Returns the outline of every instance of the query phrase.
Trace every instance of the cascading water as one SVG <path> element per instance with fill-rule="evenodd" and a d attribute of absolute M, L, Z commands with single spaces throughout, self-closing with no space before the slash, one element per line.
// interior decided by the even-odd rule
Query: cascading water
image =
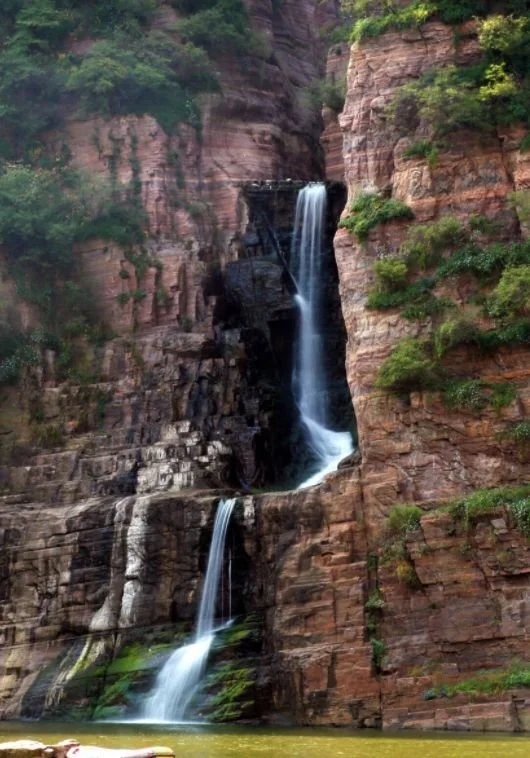
<path fill-rule="evenodd" d="M 327 409 L 328 405 L 326 379 L 324 371 L 322 341 L 319 332 L 320 305 L 322 290 L 322 259 L 327 200 L 327 193 L 324 184 L 311 184 L 304 188 L 298 196 L 291 256 L 294 277 L 299 291 L 295 297 L 300 313 L 300 324 L 293 376 L 293 387 L 307 441 L 315 459 L 315 472 L 300 485 L 299 489 L 320 483 L 326 474 L 336 470 L 339 462 L 353 452 L 353 445 L 350 433 L 333 431 L 327 427 Z"/>
<path fill-rule="evenodd" d="M 190 644 L 177 649 L 171 656 L 158 674 L 153 691 L 145 703 L 143 716 L 146 720 L 158 722 L 183 722 L 189 706 L 198 688 L 215 634 L 214 624 L 217 594 L 222 570 L 226 533 L 236 499 L 228 499 L 220 502 L 217 510 L 208 561 L 206 576 L 201 598 L 194 641 Z"/>

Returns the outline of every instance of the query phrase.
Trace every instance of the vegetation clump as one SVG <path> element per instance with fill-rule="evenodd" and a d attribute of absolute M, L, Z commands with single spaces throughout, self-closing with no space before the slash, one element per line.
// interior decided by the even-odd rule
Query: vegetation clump
<path fill-rule="evenodd" d="M 357 237 L 359 241 L 365 241 L 371 229 L 392 220 L 413 218 L 413 212 L 407 205 L 394 198 L 386 198 L 382 195 L 375 193 L 363 192 L 356 197 L 350 207 L 350 214 L 340 222 L 340 226 L 346 229 Z"/>
<path fill-rule="evenodd" d="M 379 370 L 376 382 L 377 387 L 399 393 L 412 390 L 432 388 L 436 385 L 439 377 L 437 363 L 430 354 L 428 344 L 424 341 L 409 337 L 401 340 L 390 354 Z"/>
<path fill-rule="evenodd" d="M 526 523 L 530 523 L 529 509 L 530 505 L 530 484 L 511 487 L 502 487 L 491 489 L 478 489 L 466 497 L 452 504 L 449 509 L 455 519 L 464 523 L 468 528 L 481 518 L 500 508 L 505 508 L 514 520 L 516 527 L 526 536 L 530 536 Z"/>
<path fill-rule="evenodd" d="M 387 526 L 390 533 L 395 536 L 404 537 L 410 532 L 414 531 L 420 527 L 421 516 L 423 515 L 422 509 L 415 505 L 411 504 L 407 505 L 397 505 L 393 507 L 388 516 L 387 521 Z"/>
<path fill-rule="evenodd" d="M 522 662 L 513 662 L 508 669 L 481 670 L 474 676 L 454 684 L 438 685 L 431 693 L 431 697 L 447 697 L 451 698 L 459 694 L 478 696 L 490 695 L 504 692 L 510 689 L 530 687 L 530 668 Z"/>
<path fill-rule="evenodd" d="M 415 158 L 422 158 L 426 160 L 430 168 L 434 168 L 437 163 L 439 155 L 439 149 L 436 144 L 429 140 L 421 140 L 408 145 L 403 152 L 403 158 L 407 160 Z"/>

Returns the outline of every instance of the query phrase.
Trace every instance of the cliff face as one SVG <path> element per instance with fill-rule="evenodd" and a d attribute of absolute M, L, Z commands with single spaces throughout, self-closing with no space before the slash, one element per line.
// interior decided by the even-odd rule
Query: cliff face
<path fill-rule="evenodd" d="M 398 87 L 435 65 L 476 61 L 476 37 L 463 34 L 457 46 L 453 29 L 433 21 L 418 31 L 391 32 L 352 48 L 333 48 L 327 75 L 340 79 L 349 60 L 347 100 L 342 116 L 325 110 L 324 156 L 319 140 L 322 125 L 299 92 L 325 69 L 315 31 L 335 16 L 334 2 L 249 0 L 252 27 L 263 34 L 269 54 L 249 59 L 244 69 L 231 60 L 219 62 L 224 94 L 203 96 L 201 133 L 183 126 L 170 139 L 151 116 L 67 122 L 67 141 L 75 164 L 126 185 L 136 180 L 148 218 L 148 264 L 142 272 L 118 245 L 96 241 L 80 245 L 78 252 L 98 306 L 116 336 L 87 355 L 98 374 L 82 383 L 60 380 L 55 354 L 48 350 L 41 367 L 25 376 L 23 387 L 5 389 L 0 423 L 4 448 L 0 526 L 0 716 L 112 715 L 137 706 L 159 664 L 193 619 L 217 501 L 243 485 L 266 485 L 290 468 L 297 414 L 288 399 L 295 314 L 289 288 L 266 230 L 265 215 L 286 249 L 298 182 L 323 178 L 346 181 L 350 203 L 360 189 L 379 190 L 408 204 L 420 224 L 450 213 L 463 218 L 476 213 L 500 222 L 505 241 L 520 235 L 521 223 L 505 200 L 511 191 L 528 186 L 528 153 L 520 153 L 517 129 L 486 136 L 460 131 L 440 153 L 436 165 L 402 156 L 411 139 L 399 137 L 385 112 Z M 335 240 L 343 323 L 334 308 L 335 264 L 328 270 L 330 374 L 338 386 L 347 336 L 347 377 L 357 420 L 362 462 L 331 476 L 317 489 L 242 496 L 232 527 L 237 613 L 256 613 L 260 642 L 242 653 L 252 658 L 253 715 L 272 722 L 418 728 L 529 730 L 529 691 L 501 683 L 486 690 L 450 689 L 483 671 L 511 672 L 527 657 L 530 618 L 528 603 L 528 540 L 515 529 L 513 516 L 504 503 L 468 522 L 436 507 L 476 488 L 525 481 L 529 464 L 525 452 L 498 438 L 507 423 L 524 420 L 529 400 L 529 362 L 523 346 L 485 355 L 465 345 L 451 353 L 455 366 L 487 382 L 513 382 L 519 398 L 499 411 L 450 411 L 438 392 L 391 395 L 375 389 L 376 372 L 400 337 L 427 335 L 430 323 L 408 321 L 395 312 L 366 309 L 376 257 L 397 247 L 407 233 L 403 221 L 374 228 L 363 245 L 342 228 Z M 421 502 L 427 513 L 401 534 L 390 534 L 385 520 L 395 503 Z M 341 210 L 344 196 L 336 186 L 331 192 L 330 229 Z M 468 299 L 470 283 L 458 282 L 451 293 L 460 306 Z M 337 417 L 350 414 L 338 388 Z M 156 22 L 167 26 L 175 17 L 167 7 Z M 40 437 L 30 437 L 37 419 Z"/>
<path fill-rule="evenodd" d="M 362 457 L 363 492 L 368 521 L 375 523 L 398 501 L 436 501 L 458 495 L 465 489 L 526 480 L 529 466 L 497 439 L 507 422 L 524 419 L 528 408 L 528 355 L 525 348 L 502 349 L 490 358 L 464 345 L 450 355 L 455 367 L 483 380 L 515 382 L 520 400 L 499 413 L 485 411 L 478 417 L 464 411 L 451 412 L 435 393 L 411 393 L 410 402 L 373 390 L 377 372 L 393 346 L 404 336 L 427 336 L 431 322 L 410 322 L 393 311 L 367 310 L 366 296 L 374 281 L 373 262 L 383 253 L 395 252 L 404 238 L 406 225 L 399 221 L 375 228 L 364 245 L 343 228 L 336 236 L 336 256 L 340 274 L 341 302 L 348 333 L 347 373 L 357 416 Z M 470 64 L 477 60 L 476 37 L 465 37 L 456 44 L 453 28 L 431 21 L 420 32 L 388 33 L 352 49 L 347 100 L 341 119 L 344 138 L 345 176 L 351 200 L 360 190 L 381 190 L 406 203 L 413 210 L 416 225 L 450 215 L 464 219 L 475 213 L 498 222 L 505 240 L 519 236 L 519 222 L 507 199 L 509 193 L 528 186 L 527 157 L 517 149 L 521 136 L 515 128 L 487 136 L 461 130 L 449 135 L 450 145 L 441 149 L 435 166 L 430 167 L 424 158 L 406 159 L 402 152 L 415 138 L 401 138 L 387 116 L 387 108 L 401 85 L 406 84 L 432 68 L 455 63 Z M 446 289 L 461 309 L 470 295 L 470 281 L 455 281 Z"/>

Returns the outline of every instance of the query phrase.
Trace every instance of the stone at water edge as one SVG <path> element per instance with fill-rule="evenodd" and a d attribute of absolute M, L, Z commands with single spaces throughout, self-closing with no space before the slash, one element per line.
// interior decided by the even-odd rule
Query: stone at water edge
<path fill-rule="evenodd" d="M 163 747 L 151 747 L 127 750 L 128 749 L 110 749 L 93 746 L 81 746 L 70 749 L 67 753 L 67 758 L 155 758 L 162 757 L 175 758 L 175 754 L 171 749 Z"/>
<path fill-rule="evenodd" d="M 138 749 L 109 749 L 93 746 L 82 746 L 76 740 L 66 740 L 56 745 L 52 746 L 29 740 L 20 740 L 15 742 L 0 743 L 0 758 L 159 758 L 175 758 L 175 754 L 171 749 L 157 746 Z"/>
<path fill-rule="evenodd" d="M 43 743 L 30 740 L 20 740 L 18 741 L 0 743 L 0 758 L 40 758 L 45 755 L 44 751 L 46 747 Z"/>

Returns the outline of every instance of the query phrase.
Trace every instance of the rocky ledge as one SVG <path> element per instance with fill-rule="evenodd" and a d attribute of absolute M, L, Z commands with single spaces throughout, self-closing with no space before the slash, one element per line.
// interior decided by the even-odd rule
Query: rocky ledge
<path fill-rule="evenodd" d="M 54 745 L 46 745 L 39 742 L 28 740 L 23 740 L 5 743 L 0 743 L 0 758 L 48 758 L 155 758 L 159 756 L 174 756 L 173 750 L 163 747 L 153 747 L 131 750 L 114 750 L 90 746 L 81 746 L 79 741 L 69 739 Z"/>

